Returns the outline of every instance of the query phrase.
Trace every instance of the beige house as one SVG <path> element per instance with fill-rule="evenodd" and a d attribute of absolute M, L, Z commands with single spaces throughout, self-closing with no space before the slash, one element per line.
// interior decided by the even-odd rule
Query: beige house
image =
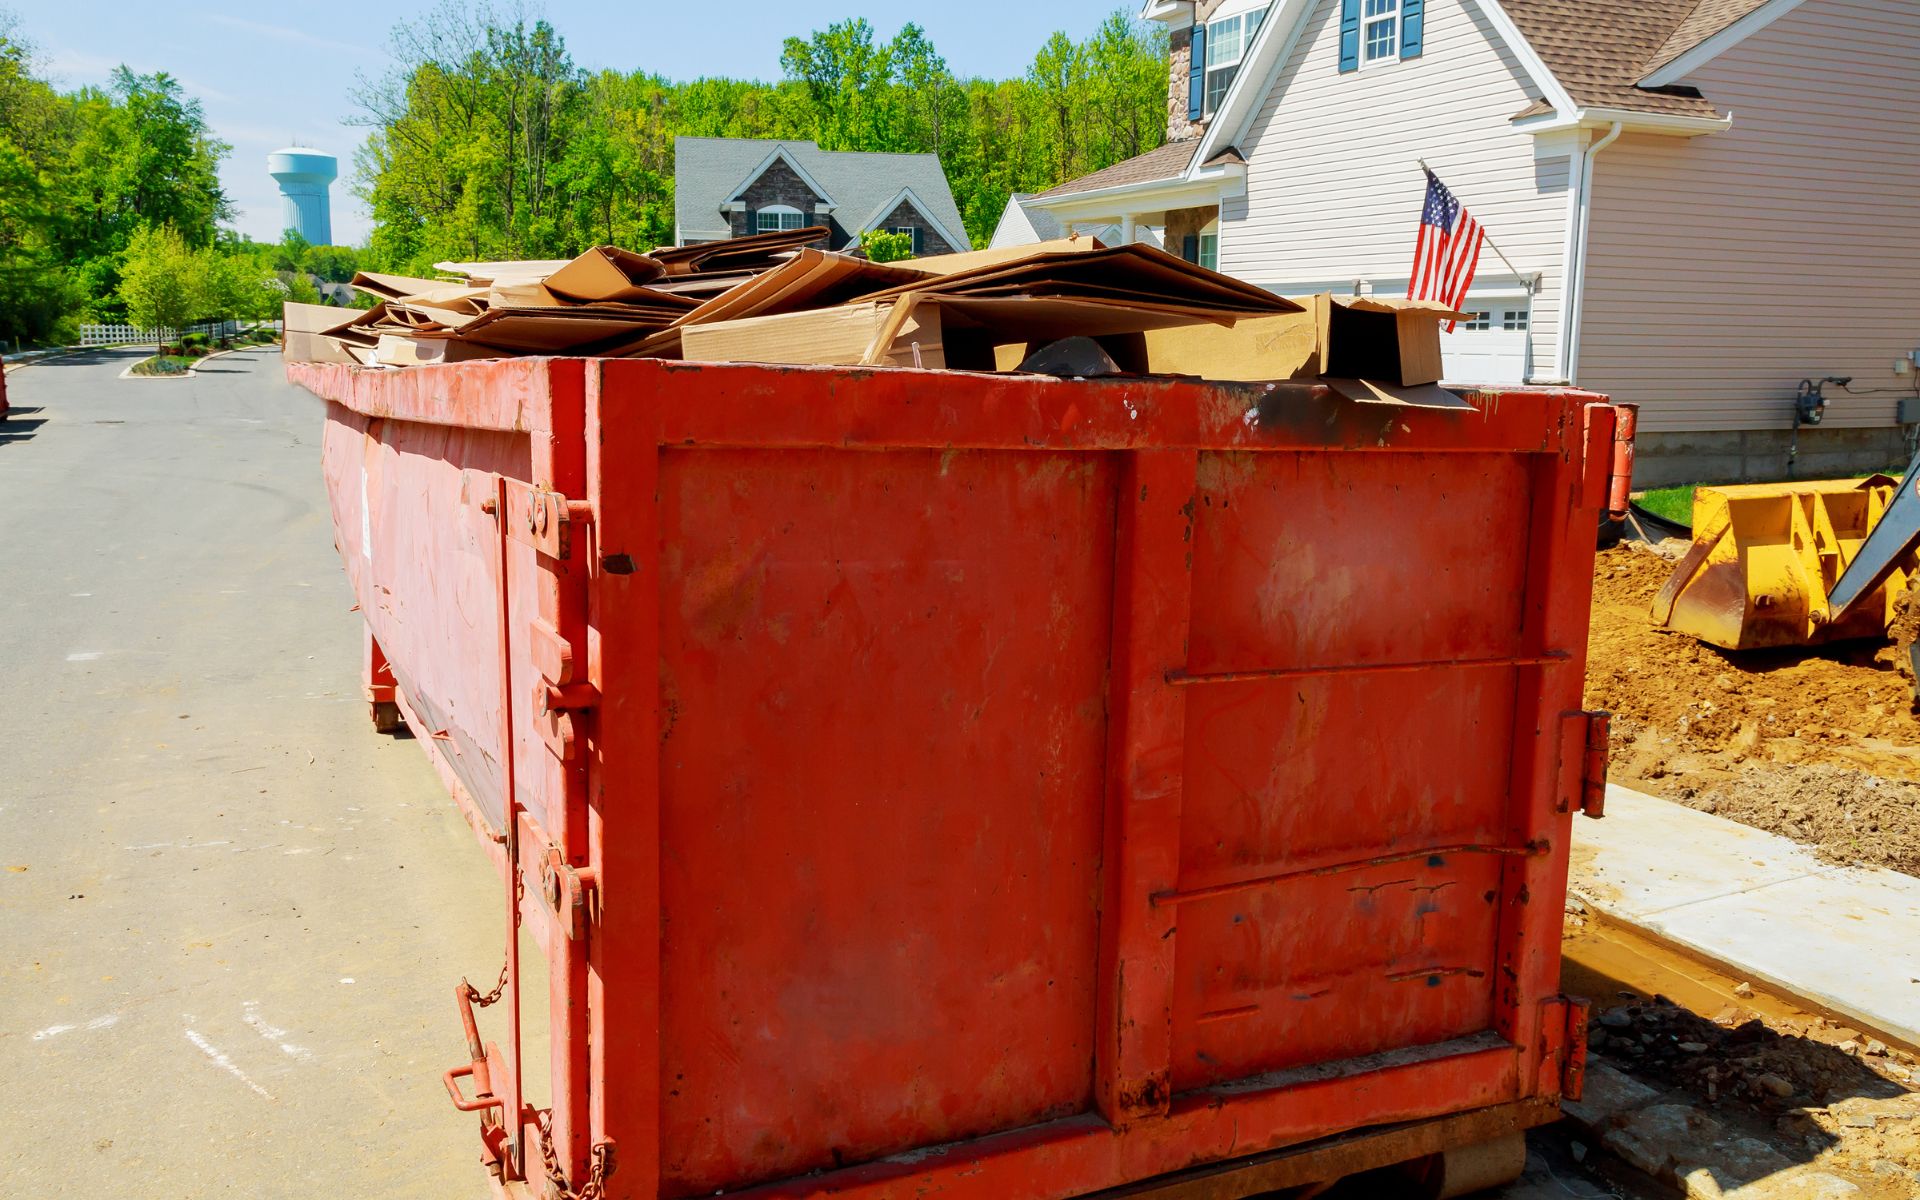
<path fill-rule="evenodd" d="M 1797 384 L 1848 376 L 1851 390 L 1827 383 L 1825 423 L 1799 433 L 1797 473 L 1805 477 L 1893 465 L 1906 459 L 1899 400 L 1920 396 L 1913 367 L 1920 340 L 1920 9 L 1912 0 L 1149 0 L 1143 14 L 1171 31 L 1168 145 L 1024 201 L 1065 226 L 1158 230 L 1167 249 L 1278 291 L 1405 294 L 1428 163 L 1486 228 L 1492 240 L 1466 305 L 1479 319 L 1448 337 L 1448 375 L 1458 382 L 1571 381 L 1642 405 L 1642 481 L 1780 476 L 1787 472 Z"/>

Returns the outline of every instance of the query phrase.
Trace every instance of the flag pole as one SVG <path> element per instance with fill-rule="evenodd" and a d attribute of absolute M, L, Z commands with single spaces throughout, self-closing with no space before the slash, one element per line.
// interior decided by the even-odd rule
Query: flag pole
<path fill-rule="evenodd" d="M 1537 276 L 1533 277 L 1524 275 L 1517 269 L 1487 232 L 1486 227 L 1482 222 L 1481 231 L 1485 244 L 1492 248 L 1505 266 L 1521 283 L 1530 296 L 1536 293 L 1538 283 Z M 1416 159 L 1417 163 L 1423 173 L 1438 178 L 1424 159 Z"/>

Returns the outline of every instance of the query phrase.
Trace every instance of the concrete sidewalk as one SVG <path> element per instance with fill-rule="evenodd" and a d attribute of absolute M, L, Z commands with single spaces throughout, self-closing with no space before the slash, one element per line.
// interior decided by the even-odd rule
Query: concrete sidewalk
<path fill-rule="evenodd" d="M 1892 1042 L 1920 1048 L 1920 879 L 1888 870 L 1835 866 L 1788 839 L 1615 785 L 1609 785 L 1605 820 L 1576 822 L 1571 885 L 1572 893 L 1605 916 L 1706 959 L 1732 974 L 1821 1009 Z"/>

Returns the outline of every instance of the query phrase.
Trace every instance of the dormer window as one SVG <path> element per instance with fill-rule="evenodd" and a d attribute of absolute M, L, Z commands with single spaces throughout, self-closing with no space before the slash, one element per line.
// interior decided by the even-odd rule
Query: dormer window
<path fill-rule="evenodd" d="M 1216 111 L 1231 85 L 1267 11 L 1261 7 L 1211 21 L 1207 25 L 1204 45 L 1206 65 L 1205 78 L 1204 113 L 1209 115 Z"/>
<path fill-rule="evenodd" d="M 1364 13 L 1362 33 L 1363 62 L 1368 64 L 1397 60 L 1400 56 L 1400 32 L 1401 0 L 1364 0 Z"/>

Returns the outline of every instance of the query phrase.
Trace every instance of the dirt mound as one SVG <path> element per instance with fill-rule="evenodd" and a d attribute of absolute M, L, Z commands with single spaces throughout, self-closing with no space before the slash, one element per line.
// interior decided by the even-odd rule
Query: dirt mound
<path fill-rule="evenodd" d="M 1597 555 L 1585 703 L 1615 713 L 1612 771 L 1616 781 L 1802 841 L 1836 860 L 1870 862 L 1920 874 L 1920 718 L 1913 713 L 1911 681 L 1895 667 L 1907 657 L 1889 645 L 1853 644 L 1730 653 L 1652 626 L 1648 607 L 1673 567 L 1667 555 L 1630 542 Z M 1920 631 L 1920 610 L 1910 621 Z"/>

